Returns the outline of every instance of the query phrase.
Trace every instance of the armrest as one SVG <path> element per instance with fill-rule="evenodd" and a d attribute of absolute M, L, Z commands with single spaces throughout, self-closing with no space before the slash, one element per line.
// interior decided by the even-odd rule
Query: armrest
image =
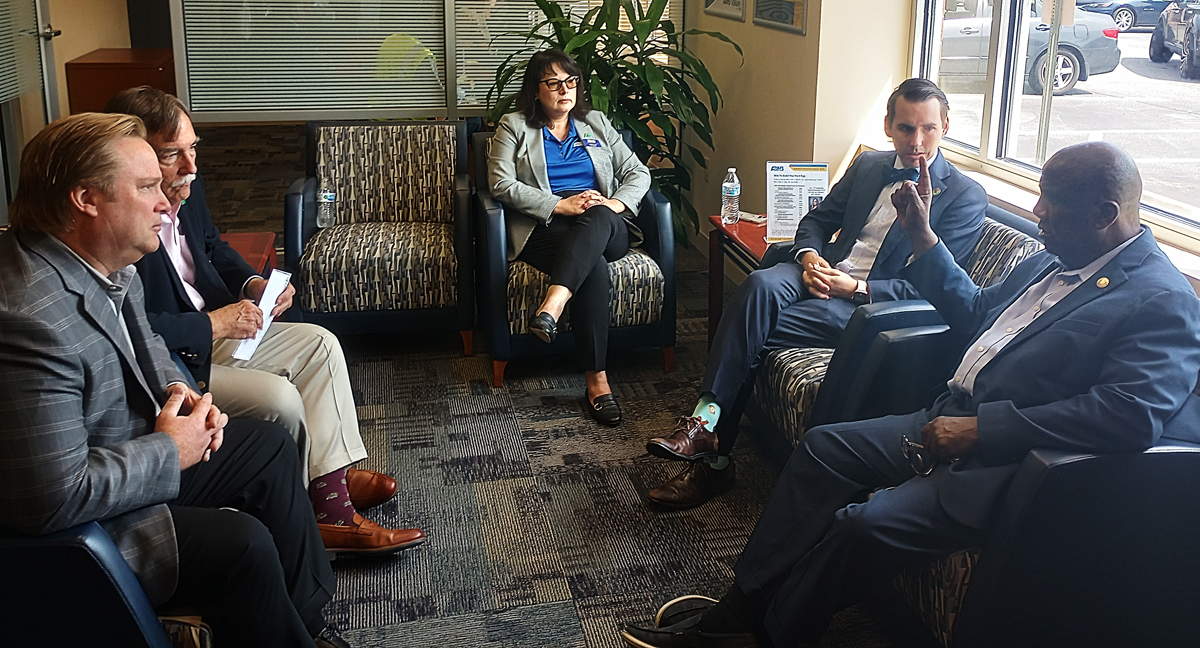
<path fill-rule="evenodd" d="M 672 207 L 668 199 L 659 192 L 653 189 L 648 191 L 640 206 L 638 215 L 634 220 L 645 236 L 643 248 L 658 264 L 664 278 L 662 311 L 660 321 L 665 324 L 658 345 L 665 347 L 675 346 L 676 340 L 676 317 L 675 248 Z"/>
<path fill-rule="evenodd" d="M 477 286 L 481 320 L 489 339 L 494 360 L 507 360 L 511 358 L 511 351 L 507 303 L 508 264 L 507 257 L 507 235 L 502 204 L 495 200 L 487 188 L 477 187 L 472 199 L 477 233 L 476 251 L 478 256 L 477 273 L 478 282 Z"/>
<path fill-rule="evenodd" d="M 458 268 L 458 278 L 457 287 L 459 304 L 472 304 L 469 320 L 465 312 L 457 323 L 459 327 L 472 328 L 474 323 L 473 305 L 475 301 L 474 293 L 476 280 L 475 275 L 474 229 L 470 205 L 471 195 L 470 176 L 466 173 L 455 174 L 455 186 L 453 203 L 454 217 L 455 252 Z"/>
<path fill-rule="evenodd" d="M 879 333 L 888 330 L 929 326 L 944 325 L 944 321 L 931 304 L 923 300 L 900 300 L 864 305 L 856 309 L 838 343 L 823 380 L 809 420 L 811 426 L 842 421 L 843 405 L 848 397 L 863 360 Z"/>
<path fill-rule="evenodd" d="M 878 334 L 870 346 L 854 376 L 838 416 L 837 421 L 861 420 L 888 415 L 910 413 L 930 404 L 934 394 L 943 391 L 945 383 L 958 360 L 958 355 L 947 350 L 952 348 L 950 329 L 944 324 L 885 331 Z"/>
<path fill-rule="evenodd" d="M 302 255 L 304 244 L 317 231 L 316 222 L 316 200 L 317 182 L 315 177 L 296 179 L 285 196 L 284 215 L 284 229 L 285 269 L 295 274 L 298 269 L 298 262 Z"/>
<path fill-rule="evenodd" d="M 60 640 L 79 639 L 81 644 L 142 646 L 169 648 L 170 644 L 137 578 L 103 528 L 96 522 L 89 522 L 51 534 L 27 536 L 0 528 L 0 563 L 3 567 L 6 581 L 20 585 L 5 588 L 0 597 L 7 618 L 21 621 L 5 627 L 6 641 L 24 636 L 24 631 L 35 632 L 44 641 L 47 629 L 69 620 L 68 628 L 50 633 Z"/>
<path fill-rule="evenodd" d="M 1194 549 L 1200 531 L 1200 448 L 1163 446 L 1131 454 L 1095 455 L 1040 449 L 1029 453 L 1008 488 L 966 595 L 955 633 L 955 646 L 991 646 L 1132 645 L 1192 645 L 1200 625 L 1190 608 L 1195 602 L 1195 584 L 1200 578 L 1200 555 Z"/>
<path fill-rule="evenodd" d="M 764 253 L 762 261 L 759 265 L 758 269 L 764 269 L 772 267 L 781 263 L 793 260 L 793 256 L 790 252 L 793 245 L 793 241 L 781 241 L 769 245 Z"/>

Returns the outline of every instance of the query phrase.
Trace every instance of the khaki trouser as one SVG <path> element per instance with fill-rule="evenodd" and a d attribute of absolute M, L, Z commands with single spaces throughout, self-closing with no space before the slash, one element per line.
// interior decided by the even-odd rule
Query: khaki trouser
<path fill-rule="evenodd" d="M 209 389 L 217 406 L 230 415 L 277 422 L 290 432 L 301 449 L 305 469 L 304 482 L 364 459 L 367 454 L 361 438 L 344 355 L 336 336 L 323 328 L 312 324 L 276 322 L 271 325 L 252 358 L 246 362 L 231 358 L 240 341 L 226 339 L 214 341 Z"/>

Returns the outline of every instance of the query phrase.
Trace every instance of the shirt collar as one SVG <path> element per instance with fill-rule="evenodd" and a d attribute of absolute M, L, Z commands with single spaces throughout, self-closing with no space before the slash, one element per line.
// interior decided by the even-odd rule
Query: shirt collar
<path fill-rule="evenodd" d="M 904 168 L 899 158 L 898 154 L 894 156 L 893 168 L 898 170 Z M 939 148 L 932 160 L 927 160 L 927 166 L 931 168 L 941 155 Z"/>
<path fill-rule="evenodd" d="M 82 264 L 99 284 L 106 294 L 113 300 L 119 311 L 125 295 L 129 288 L 136 273 L 135 266 L 129 265 L 116 271 L 110 275 L 106 276 L 86 261 L 65 243 L 56 237 L 51 236 L 50 239 L 65 250 Z"/>
<path fill-rule="evenodd" d="M 1059 276 L 1078 276 L 1081 282 L 1085 282 L 1122 251 L 1136 240 L 1141 235 L 1140 231 L 1116 247 L 1082 268 L 1071 270 L 1059 270 Z M 1060 268 L 1062 262 L 1059 260 Z"/>

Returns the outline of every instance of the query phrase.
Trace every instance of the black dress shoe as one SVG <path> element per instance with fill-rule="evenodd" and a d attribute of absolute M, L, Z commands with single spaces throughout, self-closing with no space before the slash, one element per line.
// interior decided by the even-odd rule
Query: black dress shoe
<path fill-rule="evenodd" d="M 585 389 L 585 400 L 589 406 L 589 411 L 592 417 L 598 422 L 607 426 L 616 426 L 621 422 L 622 418 L 620 407 L 613 393 L 600 395 L 595 400 L 590 399 Z"/>
<path fill-rule="evenodd" d="M 350 644 L 332 627 L 327 626 L 314 638 L 317 648 L 352 648 Z"/>
<path fill-rule="evenodd" d="M 557 322 L 548 312 L 539 312 L 529 321 L 529 330 L 545 343 L 553 343 L 557 333 Z"/>
<path fill-rule="evenodd" d="M 674 625 L 661 628 L 644 628 L 627 624 L 621 634 L 621 638 L 630 646 L 637 648 L 757 648 L 758 644 L 755 635 L 748 633 L 707 633 L 699 630 L 697 625 L 698 615 Z"/>
<path fill-rule="evenodd" d="M 702 504 L 718 494 L 732 487 L 735 481 L 735 467 L 731 459 L 729 465 L 722 470 L 716 470 L 704 461 L 694 461 L 687 464 L 686 468 L 674 477 L 648 493 L 649 499 L 658 504 L 673 508 L 682 509 L 689 508 Z"/>
<path fill-rule="evenodd" d="M 668 602 L 661 607 L 655 617 L 655 626 L 659 628 L 674 625 L 693 617 L 698 617 L 711 608 L 718 602 L 714 599 L 700 595 L 685 595 Z"/>

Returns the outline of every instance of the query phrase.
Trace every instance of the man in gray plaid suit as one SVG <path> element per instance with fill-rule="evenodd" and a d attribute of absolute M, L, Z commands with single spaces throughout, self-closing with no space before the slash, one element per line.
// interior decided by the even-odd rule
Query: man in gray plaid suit
<path fill-rule="evenodd" d="M 223 646 L 346 646 L 325 624 L 321 611 L 336 586 L 300 476 L 299 456 L 290 436 L 274 423 L 230 420 L 211 401 L 186 387 L 160 338 L 150 330 L 144 311 L 142 286 L 131 264 L 159 246 L 160 215 L 169 205 L 160 188 L 162 176 L 141 121 L 135 117 L 84 113 L 53 123 L 31 140 L 23 153 L 19 188 L 11 210 L 12 231 L 0 235 L 0 507 L 0 525 L 36 536 L 97 519 L 127 560 L 153 604 L 198 608 Z"/>

